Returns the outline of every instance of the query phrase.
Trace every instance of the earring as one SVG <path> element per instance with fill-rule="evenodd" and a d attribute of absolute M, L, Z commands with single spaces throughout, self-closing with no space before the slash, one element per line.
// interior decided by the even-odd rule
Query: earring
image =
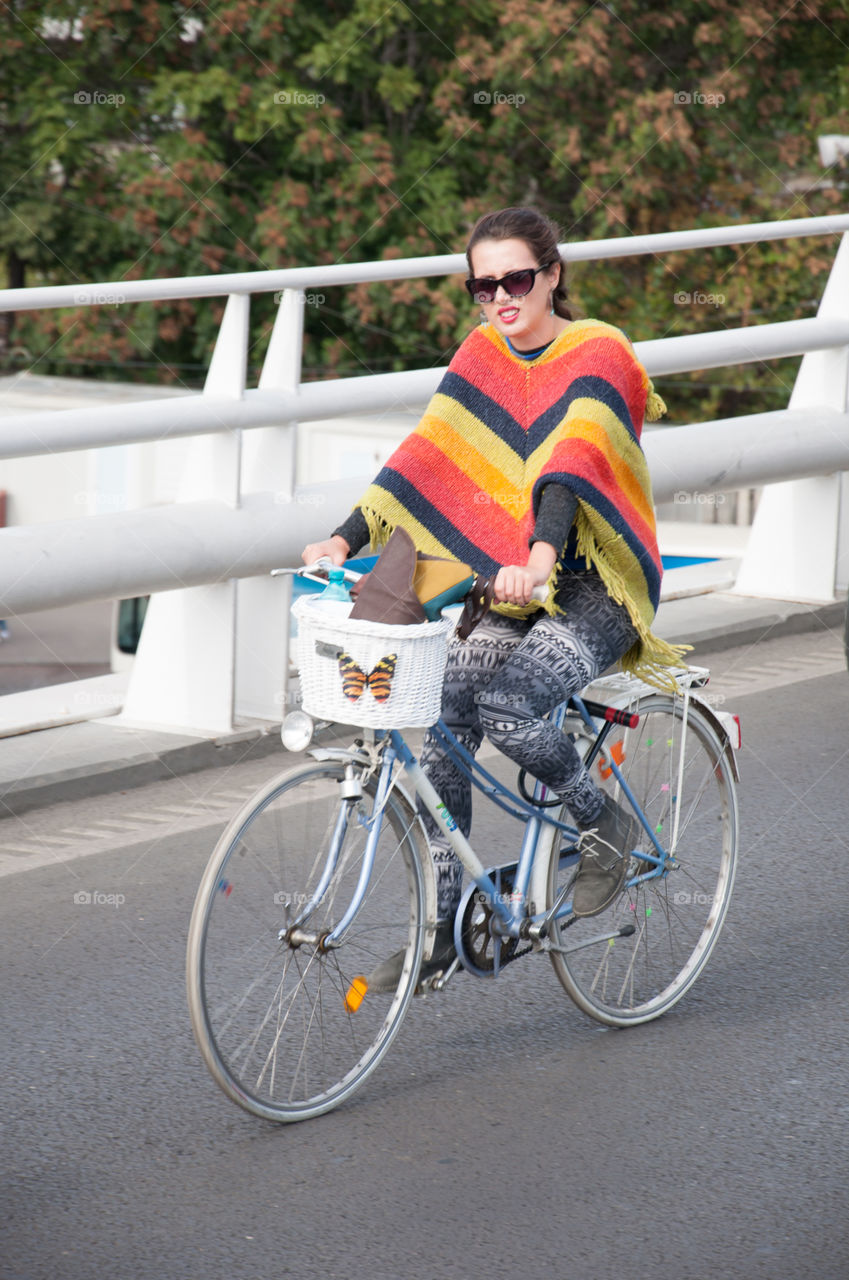
<path fill-rule="evenodd" d="M 487 318 L 485 313 L 482 308 L 479 313 L 479 320 L 481 324 L 487 323 Z"/>
<path fill-rule="evenodd" d="M 553 301 L 553 290 L 550 294 L 549 301 L 550 309 L 549 313 L 552 317 L 555 313 Z"/>

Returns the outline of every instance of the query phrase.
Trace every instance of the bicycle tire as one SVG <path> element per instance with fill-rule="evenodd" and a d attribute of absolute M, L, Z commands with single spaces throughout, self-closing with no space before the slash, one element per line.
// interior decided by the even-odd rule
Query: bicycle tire
<path fill-rule="evenodd" d="M 646 696 L 634 707 L 640 718 L 637 729 L 625 730 L 619 740 L 623 775 L 662 843 L 674 829 L 676 808 L 679 826 L 674 865 L 661 876 L 628 885 L 605 911 L 591 918 L 566 917 L 551 929 L 553 944 L 574 950 L 550 953 L 555 972 L 570 997 L 583 1011 L 604 1024 L 621 1027 L 649 1021 L 662 1015 L 688 991 L 703 969 L 715 945 L 727 912 L 736 871 L 738 820 L 735 779 L 727 755 L 712 726 L 694 703 L 689 704 L 686 734 L 682 736 L 684 701 L 659 694 Z M 556 845 L 550 856 L 547 880 L 547 907 L 551 906 L 576 869 Z M 629 879 L 650 866 L 634 857 L 629 868 Z M 606 782 L 624 805 L 628 804 L 614 778 Z M 610 938 L 622 926 L 634 926 L 631 936 Z M 638 850 L 654 851 L 645 832 Z M 683 752 L 683 773 L 678 772 Z"/>
<path fill-rule="evenodd" d="M 279 936 L 311 901 L 325 865 L 327 841 L 345 807 L 343 847 L 323 897 L 299 925 L 319 935 L 339 923 L 349 905 L 359 877 L 377 780 L 362 779 L 362 800 L 344 800 L 339 793 L 345 762 L 310 763 L 271 780 L 234 818 L 215 847 L 199 887 L 190 923 L 187 951 L 187 994 L 193 1032 L 209 1071 L 228 1097 L 251 1113 L 278 1123 L 308 1119 L 338 1106 L 359 1088 L 383 1058 L 399 1028 L 415 988 L 423 947 L 425 896 L 418 821 L 406 797 L 393 790 L 386 803 L 374 864 L 361 907 L 337 949 L 289 942 Z M 397 988 L 388 994 L 366 993 L 355 1010 L 352 983 L 397 949 L 406 952 Z"/>

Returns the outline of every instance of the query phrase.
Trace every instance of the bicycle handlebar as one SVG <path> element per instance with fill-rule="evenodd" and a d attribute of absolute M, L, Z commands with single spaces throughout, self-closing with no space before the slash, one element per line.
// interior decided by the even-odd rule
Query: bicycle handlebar
<path fill-rule="evenodd" d="M 328 580 L 329 570 L 337 568 L 341 568 L 347 581 L 355 582 L 365 575 L 344 565 L 339 567 L 328 557 L 322 557 L 311 565 L 298 566 L 293 568 L 279 568 L 271 571 L 271 576 L 282 576 L 289 575 L 301 577 L 326 584 Z"/>
<path fill-rule="evenodd" d="M 492 578 L 486 579 L 479 574 L 471 588 L 462 587 L 453 598 L 447 593 L 441 607 L 447 607 L 453 604 L 464 604 L 464 613 L 458 625 L 458 634 L 465 639 L 493 602 Z M 342 565 L 338 566 L 328 557 L 321 557 L 318 561 L 309 565 L 271 570 L 272 576 L 293 575 L 325 585 L 328 580 L 329 570 L 340 567 L 347 582 L 355 583 L 366 575 Z M 531 591 L 531 599 L 543 603 L 547 600 L 549 592 L 547 584 L 539 584 Z"/>

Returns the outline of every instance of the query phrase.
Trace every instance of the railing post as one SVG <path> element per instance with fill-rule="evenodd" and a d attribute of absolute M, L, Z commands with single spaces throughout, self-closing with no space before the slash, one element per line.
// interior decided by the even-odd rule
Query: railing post
<path fill-rule="evenodd" d="M 153 725 L 179 732 L 229 733 L 234 725 L 236 583 L 232 580 L 215 584 L 156 594 L 150 601 L 121 719 L 127 723 Z M 214 499 L 236 508 L 240 502 L 241 431 L 231 431 L 193 438 L 187 450 L 179 498 L 180 502 Z M 241 399 L 245 389 L 250 299 L 249 294 L 232 294 L 228 299 L 205 383 L 203 396 Z"/>
<path fill-rule="evenodd" d="M 768 485 L 762 492 L 734 592 L 743 595 L 815 602 L 834 601 L 836 586 L 845 584 L 849 562 L 846 522 L 841 522 L 841 494 L 844 484 L 842 475 L 836 474 Z M 805 353 L 789 401 L 790 410 L 823 405 L 846 412 L 849 380 L 849 346 Z M 849 310 L 849 234 L 843 234 L 818 311 L 819 318 L 845 318 Z"/>
<path fill-rule="evenodd" d="M 267 577 L 241 579 L 237 585 L 236 640 L 236 720 L 247 718 L 279 721 L 286 710 L 291 592 L 291 579 Z M 260 427 L 245 434 L 241 470 L 243 495 L 271 491 L 283 522 L 297 522 L 298 513 L 293 501 L 296 478 L 297 423 L 288 422 L 272 427 Z M 301 378 L 304 305 L 301 290 L 287 289 L 280 294 L 279 305 L 258 385 L 259 389 L 297 391 Z"/>

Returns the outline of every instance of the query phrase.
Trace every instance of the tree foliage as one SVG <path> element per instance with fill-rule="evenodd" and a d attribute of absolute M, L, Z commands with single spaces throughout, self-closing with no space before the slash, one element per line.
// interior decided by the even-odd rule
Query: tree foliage
<path fill-rule="evenodd" d="M 0 59 L 0 241 L 10 285 L 186 275 L 457 252 L 479 213 L 510 203 L 533 203 L 553 216 L 569 241 L 821 214 L 840 209 L 845 175 L 824 174 L 817 160 L 817 134 L 848 132 L 849 3 L 845 0 L 801 0 L 779 15 L 763 0 L 682 0 L 673 8 L 641 0 L 536 0 L 421 0 L 412 6 L 397 0 L 212 0 L 208 3 L 117 0 L 56 1 L 49 22 L 40 7 L 14 1 L 3 6 L 5 30 Z M 575 264 L 570 289 L 580 310 L 622 325 L 634 339 L 807 315 L 814 309 L 834 252 L 834 239 L 773 242 L 713 251 Z M 474 321 L 459 277 L 329 289 L 307 308 L 306 375 L 349 374 L 442 363 Z M 24 347 L 45 371 L 146 368 L 150 376 L 196 382 L 209 357 L 221 305 L 182 303 L 19 315 L 6 347 Z M 678 418 L 712 416 L 786 402 L 787 368 L 742 367 L 678 382 L 666 392 Z M 269 299 L 255 299 L 252 363 L 260 363 L 273 315 Z"/>

